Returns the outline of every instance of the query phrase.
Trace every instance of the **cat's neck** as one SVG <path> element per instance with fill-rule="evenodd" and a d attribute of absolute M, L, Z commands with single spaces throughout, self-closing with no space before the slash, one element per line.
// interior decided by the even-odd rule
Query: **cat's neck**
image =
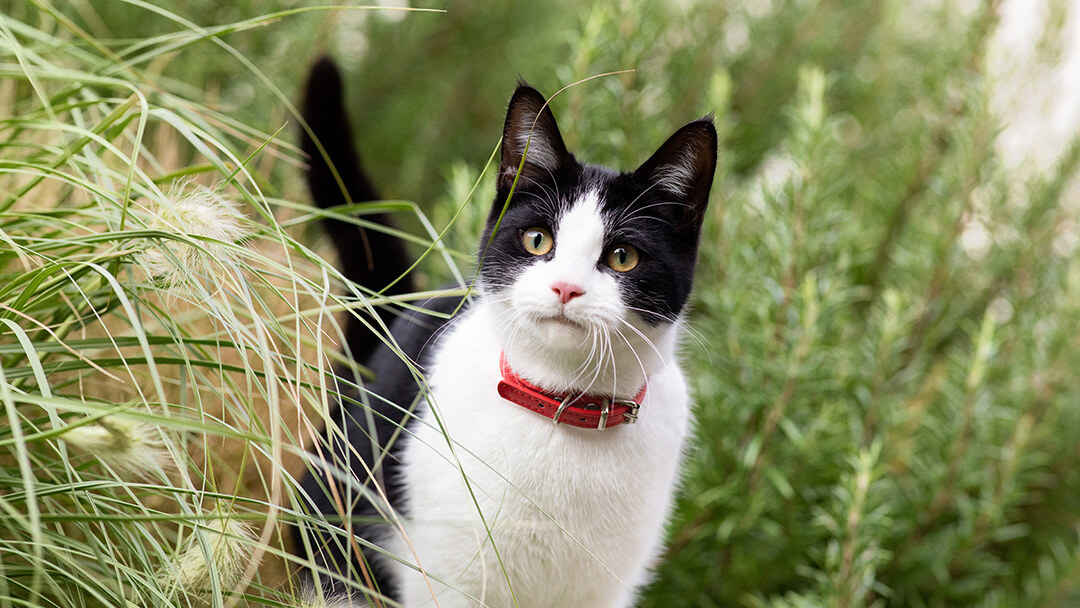
<path fill-rule="evenodd" d="M 553 393 L 580 393 L 631 400 L 646 384 L 650 375 L 675 362 L 678 329 L 676 325 L 649 329 L 640 335 L 628 329 L 623 330 L 623 337 L 615 336 L 601 340 L 584 342 L 571 348 L 556 348 L 548 344 L 515 336 L 500 335 L 496 324 L 492 324 L 502 350 L 515 373 L 535 385 Z M 477 314 L 493 315 L 490 304 L 480 304 Z"/>

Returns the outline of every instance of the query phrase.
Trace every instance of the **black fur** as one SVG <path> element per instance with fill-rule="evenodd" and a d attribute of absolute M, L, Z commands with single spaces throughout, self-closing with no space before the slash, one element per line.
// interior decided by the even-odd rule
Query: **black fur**
<path fill-rule="evenodd" d="M 310 159 L 307 181 L 313 200 L 323 209 L 351 203 L 381 200 L 380 196 L 361 167 L 359 156 L 354 146 L 349 120 L 344 105 L 341 75 L 333 61 L 324 57 L 313 65 L 306 86 L 302 108 L 303 117 L 312 132 L 301 130 L 301 147 Z M 347 221 L 326 218 L 323 224 L 339 255 L 342 271 L 346 278 L 372 291 L 393 295 L 415 291 L 408 275 L 399 279 L 411 265 L 401 239 L 376 230 L 367 230 Z M 359 320 L 350 316 L 346 322 L 344 333 L 352 356 L 361 361 L 367 358 L 380 340 Z M 364 215 L 365 220 L 384 225 L 392 225 L 388 217 L 380 212 Z M 384 324 L 391 325 L 394 312 L 382 307 L 377 311 Z M 340 185 L 334 175 L 335 168 L 341 180 Z"/>
<path fill-rule="evenodd" d="M 317 449 L 310 450 L 322 454 L 329 466 L 319 474 L 307 473 L 301 484 L 311 514 L 323 514 L 334 522 L 343 517 L 338 504 L 346 505 L 347 523 L 355 537 L 376 540 L 385 534 L 386 526 L 375 505 L 355 488 L 360 483 L 368 493 L 379 491 L 365 472 L 370 469 L 381 484 L 389 502 L 400 513 L 407 513 L 399 480 L 398 437 L 417 419 L 410 413 L 418 400 L 420 384 L 406 364 L 386 344 L 380 344 L 367 362 L 376 379 L 364 387 L 370 408 L 364 406 L 359 388 L 344 389 L 345 402 L 330 416 L 341 435 L 324 431 Z M 342 575 L 345 580 L 365 582 L 364 569 L 369 572 L 378 593 L 390 598 L 396 598 L 397 588 L 376 552 L 361 546 L 362 560 L 358 558 L 347 534 L 342 531 L 324 532 L 294 527 L 295 551 L 304 555 L 302 534 L 306 532 L 315 553 L 313 557 L 316 566 Z M 433 335 L 447 322 L 440 317 L 417 314 L 397 318 L 391 327 L 393 335 L 404 353 L 422 368 L 429 363 Z M 426 303 L 429 310 L 447 315 L 459 305 L 458 298 L 437 298 Z M 352 595 L 350 588 L 335 577 L 321 576 L 322 586 L 334 592 Z"/>
<path fill-rule="evenodd" d="M 369 492 L 377 492 L 365 470 L 372 470 L 394 508 L 403 509 L 393 440 L 414 420 L 409 411 L 418 398 L 420 384 L 406 364 L 362 323 L 350 316 L 345 332 L 351 354 L 371 370 L 375 380 L 362 387 L 342 388 L 343 403 L 333 408 L 330 416 L 338 433 L 324 431 L 310 451 L 328 465 L 317 474 L 309 472 L 300 483 L 310 512 L 341 522 L 359 538 L 373 538 L 381 529 L 377 508 L 356 488 L 359 483 Z M 380 198 L 360 165 L 344 106 L 341 77 L 333 61 L 323 57 L 313 66 L 305 89 L 303 116 L 325 151 L 325 157 L 306 130 L 302 136 L 302 148 L 311 157 L 307 180 L 314 200 L 322 208 Z M 326 219 L 323 224 L 340 256 L 344 276 L 369 290 L 398 294 L 414 290 L 409 276 L 397 281 L 411 263 L 400 240 L 375 230 L 366 230 L 343 220 Z M 396 590 L 373 551 L 364 548 L 360 560 L 345 531 L 322 531 L 300 526 L 293 528 L 296 552 L 305 555 L 304 540 L 312 545 L 316 567 L 341 574 L 345 580 L 366 581 L 365 568 L 379 593 L 393 598 Z M 445 324 L 444 317 L 415 313 L 399 315 L 387 310 L 378 311 L 406 356 L 422 366 L 427 362 L 433 335 Z M 424 307 L 447 316 L 460 304 L 458 298 L 441 298 L 429 301 Z M 352 595 L 349 588 L 332 576 L 319 575 L 320 582 L 332 591 Z M 367 214 L 366 219 L 384 225 L 392 225 L 386 214 Z M 347 191 L 343 192 L 330 167 L 336 168 Z M 341 375 L 342 387 L 346 387 L 346 374 Z"/>

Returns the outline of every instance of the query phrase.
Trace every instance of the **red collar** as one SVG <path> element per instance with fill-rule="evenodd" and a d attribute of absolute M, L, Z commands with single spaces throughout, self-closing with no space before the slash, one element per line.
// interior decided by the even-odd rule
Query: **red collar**
<path fill-rule="evenodd" d="M 577 427 L 595 429 L 601 431 L 608 427 L 636 422 L 638 410 L 647 390 L 647 384 L 643 386 L 633 400 L 621 400 L 608 397 L 574 394 L 554 395 L 528 382 L 516 374 L 511 368 L 504 353 L 500 358 L 502 378 L 497 385 L 499 395 L 510 401 L 553 420 L 556 425 L 562 423 Z"/>

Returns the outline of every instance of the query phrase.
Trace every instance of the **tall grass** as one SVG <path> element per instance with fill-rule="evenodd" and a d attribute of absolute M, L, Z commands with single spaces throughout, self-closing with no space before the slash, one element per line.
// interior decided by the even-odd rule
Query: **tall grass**
<path fill-rule="evenodd" d="M 268 131 L 240 122 L 191 82 L 176 81 L 160 72 L 174 56 L 209 46 L 234 61 L 233 69 L 291 113 L 292 92 L 277 89 L 251 61 L 223 38 L 290 16 L 279 13 L 204 28 L 159 6 L 126 2 L 127 18 L 153 22 L 157 35 L 109 40 L 93 35 L 63 11 L 42 2 L 0 14 L 0 106 L 9 109 L 0 120 L 0 394 L 5 419 L 0 431 L 0 605 L 108 606 L 295 602 L 285 567 L 262 567 L 283 559 L 279 522 L 297 518 L 293 488 L 307 458 L 301 450 L 338 398 L 328 369 L 341 359 L 335 312 L 356 307 L 356 287 L 346 299 L 339 296 L 342 279 L 336 268 L 295 238 L 300 228 L 320 217 L 308 207 L 282 197 L 266 178 L 285 173 L 294 177 L 303 161 L 291 142 L 295 134 L 284 119 Z M 419 212 L 412 204 L 387 204 L 390 209 Z"/>
<path fill-rule="evenodd" d="M 641 600 L 644 606 L 1070 606 L 1080 601 L 1079 380 L 1080 275 L 1075 194 L 1079 146 L 1070 146 L 1049 171 L 1031 173 L 1003 162 L 987 61 L 1000 3 L 800 0 L 575 3 L 438 3 L 448 13 L 382 18 L 369 11 L 261 13 L 260 4 L 198 1 L 170 8 L 131 2 L 3 5 L 0 11 L 0 375 L 0 606 L 295 604 L 288 567 L 278 524 L 286 519 L 327 526 L 297 510 L 294 483 L 308 465 L 304 451 L 339 392 L 364 374 L 330 377 L 332 365 L 348 367 L 335 314 L 383 300 L 350 285 L 310 245 L 318 213 L 303 203 L 291 101 L 308 59 L 325 49 L 343 58 L 365 158 L 390 195 L 422 202 L 348 207 L 339 213 L 391 208 L 412 229 L 418 257 L 446 227 L 445 241 L 417 272 L 424 289 L 464 276 L 491 188 L 482 170 L 498 138 L 503 106 L 518 73 L 548 92 L 595 73 L 636 70 L 572 88 L 553 102 L 569 147 L 587 161 L 634 167 L 682 122 L 713 111 L 723 136 L 722 157 L 702 248 L 685 362 L 698 406 L 698 433 L 658 578 Z"/>

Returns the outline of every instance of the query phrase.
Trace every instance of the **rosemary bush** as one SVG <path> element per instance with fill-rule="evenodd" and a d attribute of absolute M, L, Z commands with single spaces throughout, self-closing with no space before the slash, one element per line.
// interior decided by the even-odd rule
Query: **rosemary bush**
<path fill-rule="evenodd" d="M 415 234 L 421 285 L 440 285 L 470 270 L 469 255 L 492 190 L 484 165 L 497 143 L 505 101 L 518 74 L 548 93 L 591 75 L 633 69 L 571 87 L 553 101 L 569 146 L 587 161 L 635 167 L 680 123 L 712 111 L 722 134 L 720 165 L 703 243 L 685 356 L 699 421 L 665 554 L 642 606 L 1068 606 L 1080 603 L 1080 379 L 1080 262 L 1075 179 L 1080 153 L 1072 132 L 1052 163 L 1032 167 L 1005 157 L 991 61 L 1001 2 L 802 1 L 681 2 L 431 3 L 447 13 L 303 10 L 257 2 L 0 2 L 0 427 L 0 606 L 296 604 L 279 522 L 301 519 L 293 483 L 306 469 L 302 448 L 337 398 L 330 367 L 343 364 L 335 313 L 379 300 L 344 281 L 319 252 L 316 218 L 300 185 L 292 102 L 310 57 L 329 50 L 346 66 L 358 137 L 374 178 L 390 196 L 419 203 L 386 203 Z M 431 244 L 444 228 L 449 250 Z"/>

